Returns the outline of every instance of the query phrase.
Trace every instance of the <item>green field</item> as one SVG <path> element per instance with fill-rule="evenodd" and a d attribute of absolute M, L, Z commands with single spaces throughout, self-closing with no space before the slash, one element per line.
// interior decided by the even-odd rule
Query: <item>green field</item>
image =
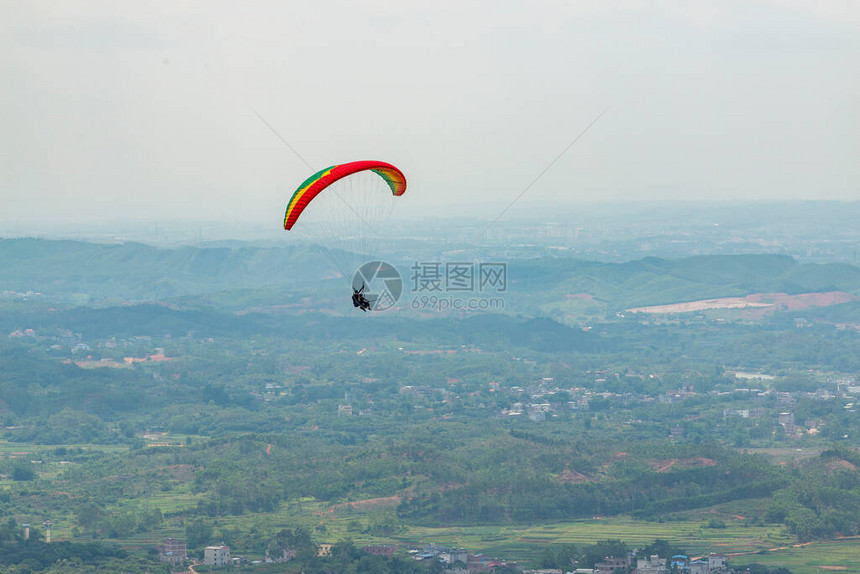
<path fill-rule="evenodd" d="M 816 574 L 826 572 L 860 572 L 860 538 L 856 537 L 842 539 L 781 547 L 758 553 L 731 557 L 732 564 L 736 567 L 745 566 L 752 563 L 757 563 L 773 567 L 779 566 L 787 568 L 795 574 Z"/>
<path fill-rule="evenodd" d="M 321 541 L 333 542 L 350 537 L 356 544 L 380 543 L 419 544 L 432 542 L 517 561 L 532 566 L 541 556 L 545 547 L 566 544 L 585 545 L 608 539 L 620 539 L 633 546 L 649 544 L 656 539 L 668 540 L 695 556 L 706 555 L 710 552 L 727 554 L 734 565 L 744 565 L 756 562 L 772 566 L 785 566 L 796 574 L 809 574 L 826 571 L 826 566 L 846 568 L 845 572 L 860 572 L 860 539 L 854 538 L 800 545 L 778 525 L 746 526 L 742 523 L 729 523 L 726 528 L 707 528 L 699 514 L 691 514 L 680 520 L 660 523 L 634 520 L 626 517 L 592 519 L 529 525 L 420 527 L 406 526 L 403 531 L 387 537 L 371 536 L 355 530 L 355 523 L 363 525 L 375 520 L 393 519 L 393 507 L 382 506 L 367 510 L 340 508 L 333 511 L 325 505 L 307 500 L 300 506 L 285 507 L 280 513 L 263 517 L 242 516 L 218 520 L 219 524 L 230 527 L 255 525 L 277 529 L 301 525 L 315 529 L 315 536 Z M 721 508 L 721 514 L 735 509 Z"/>
<path fill-rule="evenodd" d="M 609 539 L 620 539 L 633 546 L 647 545 L 657 539 L 664 539 L 684 549 L 692 555 L 704 555 L 710 552 L 731 554 L 765 552 L 772 548 L 789 546 L 797 541 L 779 526 L 745 526 L 741 522 L 718 529 L 706 528 L 705 523 L 696 516 L 669 522 L 646 522 L 624 517 L 591 519 L 528 525 L 419 527 L 403 525 L 399 532 L 386 536 L 373 535 L 364 532 L 369 524 L 396 522 L 392 504 L 373 505 L 370 509 L 349 508 L 343 505 L 335 509 L 311 499 L 285 506 L 278 513 L 224 517 L 213 520 L 218 528 L 246 530 L 253 527 L 264 533 L 302 525 L 311 530 L 319 542 L 331 542 L 350 538 L 358 545 L 374 543 L 394 543 L 402 545 L 432 543 L 465 548 L 471 552 L 488 554 L 532 565 L 540 558 L 545 547 L 566 544 L 586 545 Z M 124 541 L 133 544 L 141 540 Z M 860 560 L 860 547 L 856 556 Z"/>
<path fill-rule="evenodd" d="M 694 555 L 703 555 L 709 552 L 726 553 L 746 551 L 756 551 L 790 543 L 794 540 L 785 535 L 780 527 L 754 526 L 746 527 L 738 526 L 721 529 L 705 529 L 701 522 L 680 522 L 662 523 L 637 521 L 627 518 L 607 518 L 554 523 L 524 527 L 510 527 L 410 528 L 407 533 L 395 539 L 402 542 L 428 541 L 480 550 L 485 553 L 516 560 L 524 561 L 537 559 L 545 546 L 567 544 L 586 545 L 609 539 L 620 539 L 632 546 L 646 545 L 657 539 L 667 540 Z"/>
<path fill-rule="evenodd" d="M 79 448 L 85 451 L 109 453 L 123 452 L 128 450 L 128 445 L 110 445 L 88 444 L 44 445 L 38 444 L 11 442 L 4 440 L 0 440 L 0 456 L 7 457 L 22 457 L 42 453 L 49 453 L 61 446 L 70 450 Z"/>

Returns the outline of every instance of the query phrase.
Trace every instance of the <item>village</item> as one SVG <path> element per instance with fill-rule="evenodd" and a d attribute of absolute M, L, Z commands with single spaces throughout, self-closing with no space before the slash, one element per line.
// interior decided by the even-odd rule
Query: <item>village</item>
<path fill-rule="evenodd" d="M 549 568 L 525 568 L 514 562 L 480 554 L 473 554 L 462 548 L 452 548 L 432 543 L 418 546 L 414 545 L 377 544 L 367 545 L 361 549 L 368 554 L 391 557 L 398 553 L 406 553 L 412 560 L 428 565 L 440 565 L 442 574 L 497 574 L 514 572 L 521 574 L 665 574 L 673 573 L 692 574 L 731 574 L 736 572 L 728 566 L 726 555 L 713 553 L 700 557 L 691 557 L 679 554 L 668 557 L 653 555 L 643 556 L 635 549 L 625 556 L 608 556 L 591 568 L 578 568 L 574 563 L 569 570 Z M 224 544 L 205 547 L 202 565 L 214 568 L 224 568 L 232 566 L 281 563 L 293 560 L 296 554 L 294 550 L 284 550 L 277 556 L 271 556 L 268 550 L 263 560 L 250 560 L 241 556 L 231 556 L 230 547 Z M 159 561 L 179 567 L 188 562 L 186 543 L 173 538 L 167 538 L 158 547 Z M 332 544 L 318 544 L 317 554 L 320 558 L 331 554 Z"/>

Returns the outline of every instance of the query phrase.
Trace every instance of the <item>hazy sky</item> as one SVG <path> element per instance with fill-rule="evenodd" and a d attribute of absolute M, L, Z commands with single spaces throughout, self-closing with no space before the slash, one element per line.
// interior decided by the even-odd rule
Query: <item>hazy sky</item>
<path fill-rule="evenodd" d="M 860 199 L 860 1 L 652 1 L 334 1 L 196 2 L 38 1 L 0 0 L 0 219 L 245 219 L 278 226 L 289 194 L 311 171 L 254 115 L 257 110 L 315 169 L 354 159 L 383 159 L 398 165 L 408 176 L 408 205 L 418 210 L 447 204 L 455 212 L 482 203 L 504 204 L 517 195 L 603 110 L 609 110 L 520 200 L 578 202 L 659 199 Z"/>

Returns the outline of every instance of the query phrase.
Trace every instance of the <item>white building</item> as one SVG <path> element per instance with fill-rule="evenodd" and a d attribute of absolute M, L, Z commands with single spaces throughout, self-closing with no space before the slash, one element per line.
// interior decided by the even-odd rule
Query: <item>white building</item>
<path fill-rule="evenodd" d="M 721 554 L 715 554 L 711 553 L 713 554 L 709 554 L 708 559 L 709 571 L 713 571 L 722 569 L 726 568 L 726 556 Z"/>
<path fill-rule="evenodd" d="M 204 553 L 204 564 L 209 566 L 220 567 L 228 566 L 232 564 L 230 553 L 230 547 L 223 545 L 221 546 L 210 546 L 205 548 Z"/>
<path fill-rule="evenodd" d="M 657 555 L 652 555 L 647 558 L 637 558 L 636 569 L 638 574 L 667 574 L 668 570 L 666 566 L 666 558 L 661 558 Z"/>

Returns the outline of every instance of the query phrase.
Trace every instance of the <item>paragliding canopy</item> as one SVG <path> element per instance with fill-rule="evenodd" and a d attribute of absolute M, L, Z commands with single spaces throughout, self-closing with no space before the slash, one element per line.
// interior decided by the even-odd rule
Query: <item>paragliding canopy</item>
<path fill-rule="evenodd" d="M 394 166 L 385 162 L 370 160 L 365 160 L 336 165 L 322 170 L 316 173 L 303 182 L 294 193 L 287 206 L 283 227 L 290 231 L 304 210 L 313 199 L 327 188 L 339 180 L 360 172 L 371 171 L 380 176 L 388 185 L 393 196 L 400 196 L 406 191 L 406 179 L 402 172 Z"/>
<path fill-rule="evenodd" d="M 305 180 L 295 191 L 288 202 L 284 219 L 284 227 L 298 244 L 306 243 L 323 256 L 338 272 L 334 278 L 342 278 L 352 285 L 353 292 L 360 292 L 372 306 L 375 301 L 373 278 L 385 279 L 378 273 L 370 273 L 370 277 L 363 275 L 360 269 L 368 262 L 380 262 L 393 256 L 397 241 L 388 242 L 384 237 L 393 232 L 389 225 L 389 219 L 394 208 L 406 190 L 406 179 L 400 169 L 386 162 L 369 160 L 340 164 L 321 170 Z"/>

